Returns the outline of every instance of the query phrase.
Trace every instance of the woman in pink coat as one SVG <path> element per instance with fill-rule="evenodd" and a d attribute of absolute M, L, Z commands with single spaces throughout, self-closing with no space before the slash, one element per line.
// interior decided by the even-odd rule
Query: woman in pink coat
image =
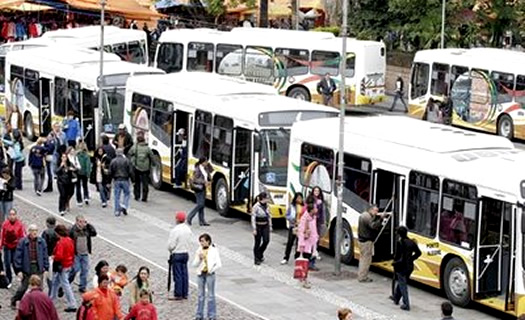
<path fill-rule="evenodd" d="M 319 237 L 317 230 L 317 210 L 316 206 L 312 203 L 308 203 L 306 208 L 306 212 L 302 216 L 300 220 L 297 233 L 298 241 L 297 250 L 299 255 L 306 259 L 310 259 L 311 255 L 316 249 L 317 244 Z M 302 280 L 304 288 L 310 288 L 311 286 L 307 279 Z"/>

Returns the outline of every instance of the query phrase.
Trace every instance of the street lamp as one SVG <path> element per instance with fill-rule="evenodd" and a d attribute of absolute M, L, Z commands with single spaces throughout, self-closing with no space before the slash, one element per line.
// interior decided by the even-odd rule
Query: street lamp
<path fill-rule="evenodd" d="M 444 39 L 445 25 L 446 1 L 447 0 L 442 0 L 442 10 L 441 33 L 441 49 L 444 49 L 444 43 L 445 43 Z"/>
<path fill-rule="evenodd" d="M 99 81 L 98 85 L 99 89 L 98 98 L 98 112 L 95 113 L 95 121 L 96 127 L 95 134 L 97 139 L 102 131 L 103 104 L 103 99 L 104 75 L 103 63 L 104 65 L 104 32 L 105 16 L 105 12 L 106 0 L 101 0 L 100 3 L 101 7 L 100 22 L 100 45 L 99 52 L 100 50 L 99 73 Z"/>
<path fill-rule="evenodd" d="M 342 39 L 342 52 L 340 64 L 341 75 L 340 88 L 340 117 L 339 140 L 338 168 L 336 184 L 337 182 L 337 203 L 336 232 L 335 255 L 335 274 L 340 276 L 341 270 L 341 251 L 342 229 L 343 191 L 344 143 L 344 130 L 345 122 L 346 100 L 346 83 L 345 79 L 346 63 L 346 58 L 347 50 L 346 46 L 347 42 L 347 28 L 348 6 L 348 0 L 343 0 L 343 12 L 341 33 Z"/>

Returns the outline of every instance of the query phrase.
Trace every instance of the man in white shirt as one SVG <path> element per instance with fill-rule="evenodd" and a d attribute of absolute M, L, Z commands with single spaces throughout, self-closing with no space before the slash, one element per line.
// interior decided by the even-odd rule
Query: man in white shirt
<path fill-rule="evenodd" d="M 188 299 L 189 284 L 188 269 L 188 261 L 189 255 L 188 253 L 191 247 L 193 236 L 192 232 L 188 224 L 185 223 L 186 219 L 186 213 L 181 211 L 176 213 L 176 225 L 170 232 L 168 243 L 168 249 L 170 253 L 170 264 L 172 269 L 173 279 L 175 283 L 174 286 L 174 296 L 167 299 L 172 300 L 177 300 Z"/>

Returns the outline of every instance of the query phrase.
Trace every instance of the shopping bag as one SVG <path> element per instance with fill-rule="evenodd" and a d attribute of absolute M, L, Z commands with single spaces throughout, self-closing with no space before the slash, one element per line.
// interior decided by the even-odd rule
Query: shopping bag
<path fill-rule="evenodd" d="M 302 280 L 306 279 L 308 274 L 309 260 L 301 256 L 295 260 L 294 271 L 294 278 L 297 279 Z"/>

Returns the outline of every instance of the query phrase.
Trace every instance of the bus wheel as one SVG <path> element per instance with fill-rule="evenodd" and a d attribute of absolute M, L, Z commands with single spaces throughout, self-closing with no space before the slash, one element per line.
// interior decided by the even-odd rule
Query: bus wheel
<path fill-rule="evenodd" d="M 498 135 L 511 139 L 513 138 L 514 131 L 513 124 L 511 117 L 506 114 L 503 114 L 498 121 L 497 130 Z"/>
<path fill-rule="evenodd" d="M 158 154 L 154 154 L 152 161 L 151 168 L 151 183 L 154 188 L 158 190 L 162 189 L 162 165 L 160 157 Z"/>
<path fill-rule="evenodd" d="M 300 86 L 292 88 L 288 93 L 287 96 L 292 98 L 306 101 L 310 101 L 311 99 L 308 90 L 303 87 L 298 87 Z"/>
<path fill-rule="evenodd" d="M 221 216 L 227 216 L 229 211 L 229 205 L 228 188 L 226 182 L 224 178 L 220 178 L 217 182 L 215 186 L 215 192 L 214 196 L 216 207 L 216 209 Z"/>
<path fill-rule="evenodd" d="M 467 268 L 461 259 L 457 258 L 452 258 L 447 264 L 445 268 L 444 282 L 444 286 L 445 292 L 449 300 L 454 304 L 462 307 L 466 307 L 470 303 L 471 299 L 470 284 Z"/>
<path fill-rule="evenodd" d="M 33 141 L 35 141 L 35 137 L 33 128 L 33 124 L 31 114 L 27 113 L 25 116 L 24 121 L 24 132 L 28 140 Z"/>
<path fill-rule="evenodd" d="M 354 241 L 352 232 L 350 226 L 347 221 L 343 219 L 342 235 L 341 244 L 341 262 L 346 264 L 350 264 L 354 258 Z M 331 247 L 335 250 L 336 242 L 336 228 L 334 228 L 332 233 L 331 240 L 333 244 Z"/>

